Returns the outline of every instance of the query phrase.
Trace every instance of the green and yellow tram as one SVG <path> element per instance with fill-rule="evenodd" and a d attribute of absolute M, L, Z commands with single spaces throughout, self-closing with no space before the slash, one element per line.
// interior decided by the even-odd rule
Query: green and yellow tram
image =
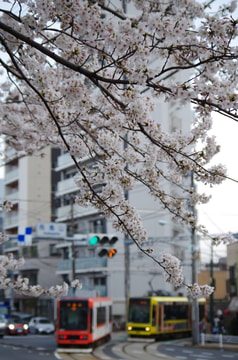
<path fill-rule="evenodd" d="M 128 335 L 132 337 L 150 337 L 158 339 L 164 338 L 181 337 L 191 336 L 192 326 L 191 312 L 192 302 L 186 297 L 155 296 L 154 296 L 149 297 L 133 297 L 129 299 L 128 304 L 127 331 Z M 205 306 L 206 300 L 203 298 L 199 300 L 199 316 L 200 320 L 206 317 L 206 308 Z"/>

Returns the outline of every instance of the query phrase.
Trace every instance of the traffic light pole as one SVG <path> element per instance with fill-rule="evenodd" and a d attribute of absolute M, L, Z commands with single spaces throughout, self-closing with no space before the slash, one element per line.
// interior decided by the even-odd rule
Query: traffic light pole
<path fill-rule="evenodd" d="M 209 300 L 210 300 L 209 312 L 210 314 L 209 319 L 211 327 L 211 329 L 213 328 L 214 316 L 214 301 L 213 292 L 210 296 Z M 213 265 L 213 244 L 211 244 L 211 251 L 210 268 L 210 286 L 214 286 L 214 282 Z"/>
<path fill-rule="evenodd" d="M 130 246 L 127 236 L 125 235 L 124 243 L 125 255 L 125 260 L 124 258 L 125 266 L 125 300 L 126 310 L 127 308 L 127 304 L 130 293 L 130 250 L 129 246 Z"/>
<path fill-rule="evenodd" d="M 193 298 L 192 301 L 192 341 L 193 345 L 197 345 L 199 342 L 199 307 L 197 298 Z M 197 282 L 197 241 L 195 227 L 194 225 L 191 230 L 191 234 L 192 256 L 192 284 L 198 283 Z M 194 181 L 193 172 L 191 172 L 191 189 L 194 189 Z M 195 209 L 193 205 L 191 205 L 191 210 L 194 216 L 194 218 L 196 218 L 196 214 Z"/>
<path fill-rule="evenodd" d="M 128 301 L 130 294 L 130 245 L 131 243 L 129 238 L 128 240 L 128 236 L 125 232 L 124 239 L 124 271 L 125 295 L 125 315 L 126 319 L 125 320 L 127 319 Z M 125 14 L 126 12 L 127 14 L 127 2 L 124 0 L 122 0 L 122 8 Z M 127 189 L 124 193 L 125 198 L 127 201 L 129 197 L 129 193 Z M 125 150 L 127 146 L 127 133 L 125 136 L 124 147 Z"/>

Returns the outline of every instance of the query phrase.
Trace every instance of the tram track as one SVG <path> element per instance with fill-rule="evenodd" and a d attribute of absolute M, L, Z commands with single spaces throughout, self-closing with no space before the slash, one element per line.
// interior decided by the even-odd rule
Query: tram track
<path fill-rule="evenodd" d="M 83 351 L 75 349 L 76 352 L 66 352 L 68 351 L 58 353 L 58 359 L 67 360 L 136 360 L 154 360 L 159 358 L 161 360 L 174 360 L 174 358 L 168 356 L 158 352 L 158 343 L 156 342 L 135 341 L 111 341 L 108 343 L 98 347 L 91 352 L 87 353 Z"/>
<path fill-rule="evenodd" d="M 138 342 L 134 341 L 136 342 L 130 342 L 124 345 L 124 352 L 126 356 L 130 356 L 131 359 L 136 360 L 134 359 L 140 360 L 144 360 L 146 357 L 146 360 L 153 360 L 157 359 L 158 360 L 158 355 L 161 360 L 166 359 L 166 360 L 170 360 L 174 359 L 168 356 L 158 352 L 158 343 L 156 342 Z M 125 358 L 128 359 L 128 357 Z"/>

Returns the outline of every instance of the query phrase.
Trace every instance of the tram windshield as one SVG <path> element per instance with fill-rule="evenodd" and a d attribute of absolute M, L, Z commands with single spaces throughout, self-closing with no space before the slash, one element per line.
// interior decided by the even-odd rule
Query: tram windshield
<path fill-rule="evenodd" d="M 60 302 L 60 318 L 59 325 L 60 329 L 69 330 L 87 330 L 87 318 L 88 308 L 87 301 L 64 300 Z"/>
<path fill-rule="evenodd" d="M 149 323 L 150 321 L 150 299 L 140 298 L 142 299 L 135 299 L 131 298 L 130 300 L 129 298 L 129 305 L 128 318 L 128 322 L 143 323 Z"/>

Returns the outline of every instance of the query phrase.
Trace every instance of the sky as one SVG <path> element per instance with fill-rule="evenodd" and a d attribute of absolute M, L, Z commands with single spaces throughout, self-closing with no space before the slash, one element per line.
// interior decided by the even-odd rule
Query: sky
<path fill-rule="evenodd" d="M 226 179 L 221 185 L 215 186 L 211 189 L 208 186 L 204 187 L 199 186 L 197 190 L 201 190 L 207 194 L 211 194 L 212 198 L 208 204 L 198 207 L 198 212 L 199 222 L 205 225 L 211 234 L 217 234 L 230 232 L 234 233 L 238 233 L 238 183 Z M 227 169 L 227 175 L 231 178 L 238 180 L 238 166 L 236 156 L 238 156 L 238 144 L 237 140 L 238 132 L 238 125 L 235 121 L 220 115 L 214 114 L 213 119 L 214 122 L 213 127 L 210 133 L 216 136 L 218 145 L 221 145 L 221 152 L 215 156 L 212 163 L 216 164 L 221 163 L 226 165 Z M 211 254 L 211 241 L 207 240 L 204 240 L 200 242 L 201 250 L 202 260 L 206 261 L 210 260 Z M 226 245 L 220 245 L 214 248 L 214 259 L 218 259 L 220 257 L 226 256 Z M 226 3 L 226 0 L 214 0 L 211 4 L 211 9 L 217 9 L 219 5 Z M 238 16 L 238 7 L 233 15 Z M 198 0 L 203 3 L 205 0 Z"/>
<path fill-rule="evenodd" d="M 198 190 L 205 192 L 207 194 L 211 194 L 212 198 L 209 203 L 198 207 L 198 214 L 199 222 L 206 226 L 210 233 L 215 234 L 230 232 L 234 233 L 238 233 L 238 183 L 230 180 L 225 180 L 222 184 L 217 185 L 212 188 L 208 186 L 198 186 Z M 215 156 L 212 163 L 221 163 L 226 165 L 227 169 L 227 175 L 233 179 L 238 180 L 238 163 L 237 159 L 238 153 L 238 124 L 234 120 L 218 115 L 214 115 L 214 122 L 213 129 L 209 132 L 215 135 L 218 143 L 221 147 L 220 153 Z M 201 241 L 201 248 L 204 257 L 209 256 L 211 245 L 210 240 Z M 219 246 L 214 248 L 214 256 L 226 256 L 226 246 Z"/>

